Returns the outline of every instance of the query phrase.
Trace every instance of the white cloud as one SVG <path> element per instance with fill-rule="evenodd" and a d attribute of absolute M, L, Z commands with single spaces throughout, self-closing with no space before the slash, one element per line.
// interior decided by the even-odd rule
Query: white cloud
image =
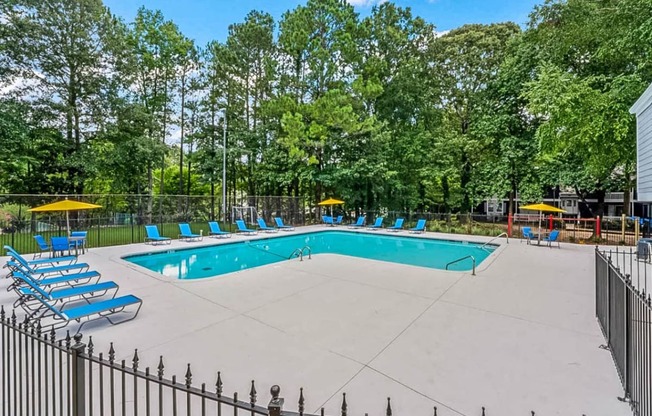
<path fill-rule="evenodd" d="M 379 4 L 385 3 L 388 0 L 347 0 L 348 3 L 356 7 L 368 7 Z"/>

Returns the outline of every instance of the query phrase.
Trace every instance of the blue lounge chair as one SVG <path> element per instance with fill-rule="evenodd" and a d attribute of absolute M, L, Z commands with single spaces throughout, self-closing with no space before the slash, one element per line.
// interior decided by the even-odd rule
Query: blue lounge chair
<path fill-rule="evenodd" d="M 10 276 L 14 279 L 14 282 L 9 286 L 7 290 L 16 290 L 20 287 L 25 285 L 25 280 L 29 279 L 32 283 L 45 288 L 57 288 L 61 286 L 71 287 L 73 286 L 97 283 L 101 276 L 98 271 L 89 271 L 77 273 L 70 273 L 58 276 L 44 278 L 39 280 L 34 278 L 23 270 L 13 270 Z"/>
<path fill-rule="evenodd" d="M 372 230 L 377 230 L 381 228 L 382 228 L 382 224 L 384 219 L 383 217 L 377 217 L 375 223 L 367 228 L 367 229 Z"/>
<path fill-rule="evenodd" d="M 268 227 L 266 223 L 263 218 L 258 218 L 257 221 L 258 225 L 260 230 L 269 233 L 274 233 L 278 232 L 278 229 L 272 227 Z"/>
<path fill-rule="evenodd" d="M 402 230 L 403 229 L 403 225 L 404 219 L 402 218 L 397 218 L 394 225 L 387 228 L 388 231 L 392 231 L 397 232 Z"/>
<path fill-rule="evenodd" d="M 231 237 L 231 233 L 227 232 L 221 230 L 218 222 L 214 221 L 210 221 L 209 223 L 208 221 L 209 229 L 209 236 L 212 237 L 225 238 L 229 238 Z"/>
<path fill-rule="evenodd" d="M 39 248 L 40 252 L 38 253 L 34 253 L 33 258 L 40 257 L 41 257 L 44 252 L 51 254 L 51 247 L 41 235 L 35 235 L 34 238 Z"/>
<path fill-rule="evenodd" d="M 25 262 L 30 266 L 36 268 L 47 266 L 52 266 L 59 265 L 63 263 L 67 263 L 69 264 L 74 263 L 78 260 L 76 256 L 70 256 L 50 258 L 43 258 L 28 260 L 11 247 L 5 244 L 4 249 L 11 258 L 15 260 L 19 258 Z"/>
<path fill-rule="evenodd" d="M 349 225 L 348 228 L 361 228 L 365 226 L 365 216 L 360 216 L 355 223 Z"/>
<path fill-rule="evenodd" d="M 179 236 L 177 237 L 181 240 L 190 241 L 196 240 L 194 241 L 200 241 L 204 238 L 201 234 L 196 234 L 192 233 L 190 226 L 188 223 L 180 223 L 178 224 L 180 232 Z"/>
<path fill-rule="evenodd" d="M 558 230 L 554 230 L 550 232 L 549 236 L 545 237 L 542 241 L 547 242 L 549 248 L 550 247 L 551 248 L 553 242 L 557 242 L 558 246 L 558 248 L 560 248 L 560 244 L 558 239 L 559 235 L 559 231 Z"/>
<path fill-rule="evenodd" d="M 331 226 L 334 226 L 333 216 L 322 216 L 322 218 L 323 224 Z"/>
<path fill-rule="evenodd" d="M 413 228 L 409 229 L 410 232 L 415 233 L 424 233 L 426 230 L 426 220 L 424 219 L 420 219 L 417 221 L 417 225 Z"/>
<path fill-rule="evenodd" d="M 244 220 L 236 220 L 235 222 L 236 224 L 238 233 L 243 233 L 247 235 L 255 235 L 257 234 L 257 230 L 247 228 L 246 224 L 245 224 Z"/>
<path fill-rule="evenodd" d="M 341 225 L 344 217 L 342 215 L 338 215 L 336 219 L 334 219 L 333 224 L 336 225 Z"/>
<path fill-rule="evenodd" d="M 145 227 L 147 235 L 144 240 L 145 244 L 149 243 L 154 244 L 171 244 L 171 239 L 167 237 L 161 237 L 159 233 L 157 225 L 146 225 Z"/>
<path fill-rule="evenodd" d="M 282 219 L 283 218 L 277 217 L 274 218 L 277 228 L 284 231 L 293 231 L 294 229 L 294 227 L 289 225 L 285 225 Z"/>
<path fill-rule="evenodd" d="M 73 271 L 78 272 L 84 270 L 84 271 L 89 269 L 89 265 L 85 263 L 77 263 L 45 267 L 38 267 L 38 268 L 30 266 L 23 258 L 19 257 L 13 259 L 16 261 L 8 261 L 7 266 L 12 270 L 18 267 L 38 279 L 42 278 L 49 275 L 69 273 Z"/>
<path fill-rule="evenodd" d="M 536 239 L 536 235 L 531 231 L 531 227 L 522 227 L 522 236 L 521 243 L 523 239 L 526 239 L 528 245 L 529 244 L 530 244 L 532 239 Z"/>
<path fill-rule="evenodd" d="M 114 282 L 108 281 L 99 283 L 79 285 L 72 287 L 58 288 L 50 288 L 41 286 L 35 283 L 28 277 L 23 280 L 27 287 L 19 287 L 17 291 L 19 295 L 19 299 L 14 303 L 14 307 L 20 306 L 27 311 L 31 312 L 32 315 L 37 312 L 42 308 L 42 304 L 38 298 L 48 301 L 53 305 L 60 303 L 64 304 L 72 301 L 83 300 L 87 301 L 91 299 L 104 296 L 113 291 L 113 298 L 120 287 Z"/>
<path fill-rule="evenodd" d="M 45 311 L 37 316 L 38 319 L 47 318 L 51 317 L 53 319 L 52 328 L 63 328 L 72 322 L 77 322 L 82 324 L 76 329 L 78 334 L 85 323 L 95 319 L 106 318 L 112 325 L 129 321 L 136 317 L 142 305 L 142 300 L 134 295 L 126 295 L 120 297 L 92 302 L 79 306 L 75 306 L 68 308 L 63 308 L 51 304 L 49 301 L 36 297 L 44 306 Z M 122 312 L 128 307 L 137 305 L 137 308 L 131 317 L 117 321 L 112 320 L 109 316 Z"/>

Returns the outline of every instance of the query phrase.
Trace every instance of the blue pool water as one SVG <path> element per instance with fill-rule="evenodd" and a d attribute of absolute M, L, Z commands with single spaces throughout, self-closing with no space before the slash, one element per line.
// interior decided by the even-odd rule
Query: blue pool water
<path fill-rule="evenodd" d="M 195 279 L 209 277 L 288 260 L 294 249 L 310 246 L 313 254 L 330 253 L 418 266 L 437 269 L 444 269 L 447 263 L 471 254 L 479 265 L 494 250 L 496 246 L 486 246 L 482 248 L 476 243 L 420 238 L 382 234 L 359 233 L 342 231 L 320 231 L 311 233 L 289 235 L 281 237 L 235 242 L 227 244 L 197 248 L 171 250 L 125 257 L 126 260 L 169 277 L 181 279 Z M 469 259 L 450 266 L 449 270 L 463 271 L 471 270 L 473 262 Z"/>

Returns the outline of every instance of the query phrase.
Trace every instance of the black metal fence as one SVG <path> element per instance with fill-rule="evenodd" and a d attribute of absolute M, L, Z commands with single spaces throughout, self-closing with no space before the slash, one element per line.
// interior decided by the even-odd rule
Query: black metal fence
<path fill-rule="evenodd" d="M 280 395 L 280 386 L 273 385 L 262 401 L 253 380 L 244 400 L 239 399 L 237 391 L 227 396 L 221 373 L 217 371 L 214 385 L 195 384 L 190 364 L 179 380 L 175 374 L 170 377 L 166 374 L 163 356 L 154 368 L 148 367 L 142 368 L 137 349 L 130 360 L 116 360 L 116 352 L 111 344 L 107 353 L 97 352 L 91 337 L 86 345 L 81 334 L 59 338 L 54 330 L 44 330 L 38 320 L 19 319 L 13 310 L 9 316 L 0 305 L 0 412 L 1 416 L 44 415 L 62 416 L 111 415 L 174 415 L 216 415 L 318 416 L 305 411 L 306 399 L 301 388 L 294 404 L 288 404 Z M 348 416 L 347 395 L 343 393 L 337 415 Z M 385 406 L 385 416 L 396 414 L 389 397 Z M 491 416 L 482 406 L 478 411 L 478 416 Z M 423 413 L 438 416 L 438 408 L 434 408 Z M 319 416 L 324 416 L 327 412 L 321 407 Z M 284 410 L 284 406 L 291 407 L 297 411 Z M 536 416 L 532 410 L 527 416 Z"/>
<path fill-rule="evenodd" d="M 137 195 L 70 195 L 71 199 L 102 205 L 100 209 L 85 211 L 71 211 L 67 218 L 65 213 L 57 212 L 36 214 L 27 211 L 31 208 L 62 199 L 67 196 L 59 195 L 0 195 L 0 245 L 10 245 L 23 254 L 38 251 L 33 235 L 42 235 L 48 242 L 50 237 L 65 234 L 69 225 L 72 230 L 87 230 L 87 244 L 91 247 L 99 247 L 143 242 L 145 235 L 144 224 L 158 224 L 161 235 L 176 238 L 179 233 L 178 223 L 183 222 L 190 223 L 192 231 L 198 234 L 203 230 L 204 234 L 208 234 L 208 221 L 223 220 L 221 199 L 208 196 L 177 196 L 171 195 L 159 196 Z M 226 206 L 226 222 L 219 221 L 223 230 L 233 231 L 233 221 L 241 213 L 253 213 L 245 219 L 254 224 L 258 216 L 262 216 L 268 223 L 272 223 L 272 217 L 281 216 L 287 224 L 304 225 L 307 218 L 303 199 L 291 197 L 269 197 L 244 197 L 236 202 L 239 206 Z"/>
<path fill-rule="evenodd" d="M 595 257 L 596 285 L 596 314 L 607 343 L 602 347 L 610 350 L 624 390 L 624 395 L 621 400 L 629 402 L 635 416 L 652 416 L 652 302 L 649 294 L 634 285 L 631 273 L 640 273 L 640 268 L 633 266 L 636 253 L 630 252 L 630 259 L 625 259 L 626 251 L 621 251 L 624 261 L 617 266 L 612 257 L 613 253 L 601 251 L 596 247 Z M 630 263 L 629 270 L 625 269 L 626 263 Z M 623 273 L 624 269 L 630 273 Z M 616 260 L 621 257 L 616 255 Z"/>

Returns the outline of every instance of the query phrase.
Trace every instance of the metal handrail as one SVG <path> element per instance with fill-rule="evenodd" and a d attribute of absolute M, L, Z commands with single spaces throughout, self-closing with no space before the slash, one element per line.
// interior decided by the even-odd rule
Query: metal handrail
<path fill-rule="evenodd" d="M 311 248 L 308 246 L 304 246 L 303 248 L 299 248 L 295 249 L 292 253 L 288 258 L 288 259 L 292 259 L 294 257 L 299 257 L 301 262 L 302 260 L 303 262 L 304 251 L 307 250 L 308 255 L 308 259 L 311 259 Z"/>
<path fill-rule="evenodd" d="M 292 259 L 294 257 L 300 257 L 302 262 L 302 255 L 303 257 L 302 251 L 303 250 L 298 248 L 294 250 L 288 258 L 288 259 Z"/>
<path fill-rule="evenodd" d="M 310 261 L 311 257 L 311 247 L 307 245 L 301 249 L 302 255 L 305 249 L 308 253 L 308 258 Z"/>
<path fill-rule="evenodd" d="M 476 262 L 475 258 L 471 255 L 468 255 L 466 256 L 450 262 L 446 264 L 445 269 L 446 270 L 448 270 L 448 267 L 453 264 L 457 263 L 463 260 L 470 258 L 472 259 L 473 268 L 472 269 L 472 275 L 475 276 Z"/>
<path fill-rule="evenodd" d="M 509 243 L 509 237 L 508 233 L 504 232 L 486 242 L 479 248 L 483 249 L 484 248 L 492 242 L 497 239 L 503 236 L 507 237 L 506 238 L 506 242 Z"/>

